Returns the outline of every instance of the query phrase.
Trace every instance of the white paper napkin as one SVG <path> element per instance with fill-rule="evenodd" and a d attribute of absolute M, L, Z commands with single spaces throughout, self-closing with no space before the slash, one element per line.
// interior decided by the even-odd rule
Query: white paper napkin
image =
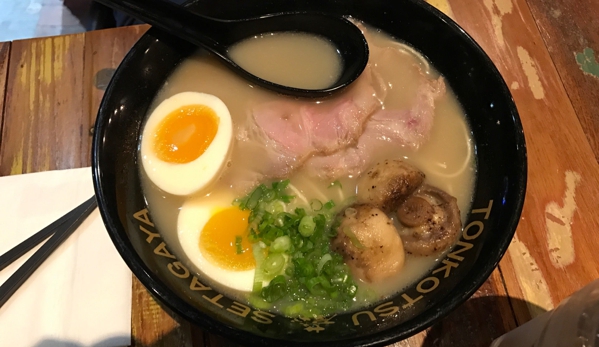
<path fill-rule="evenodd" d="M 23 285 L 0 309 L 0 346 L 34 347 L 126 346 L 131 344 L 131 273 L 111 242 L 97 208 L 70 237 L 49 257 Z M 0 254 L 4 253 L 94 195 L 90 168 L 83 168 L 12 176 L 0 178 Z M 37 247 L 26 255 L 0 272 L 0 284 L 4 283 L 39 247 Z"/>

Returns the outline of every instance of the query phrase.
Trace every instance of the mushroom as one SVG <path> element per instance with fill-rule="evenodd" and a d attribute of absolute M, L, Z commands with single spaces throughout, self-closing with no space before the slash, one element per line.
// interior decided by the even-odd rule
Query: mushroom
<path fill-rule="evenodd" d="M 397 210 L 397 218 L 403 227 L 398 229 L 406 252 L 416 255 L 425 256 L 437 253 L 448 249 L 458 238 L 461 227 L 460 213 L 456 198 L 435 187 L 424 184 L 401 204 Z"/>
<path fill-rule="evenodd" d="M 389 213 L 393 211 L 412 193 L 423 183 L 425 176 L 418 168 L 401 160 L 385 160 L 376 164 L 365 173 L 358 181 L 357 203 L 363 203 L 370 204 L 381 209 L 384 213 Z"/>
<path fill-rule="evenodd" d="M 402 241 L 392 220 L 382 211 L 378 208 L 367 204 L 358 204 L 345 209 L 343 213 L 337 235 L 332 242 L 332 248 L 343 256 L 346 263 L 356 277 L 369 282 L 376 282 L 391 276 L 401 270 L 404 264 L 405 256 Z"/>

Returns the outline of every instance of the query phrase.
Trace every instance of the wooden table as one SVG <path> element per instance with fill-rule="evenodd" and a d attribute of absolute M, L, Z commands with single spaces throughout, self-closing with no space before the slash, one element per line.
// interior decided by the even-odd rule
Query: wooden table
<path fill-rule="evenodd" d="M 394 346 L 487 346 L 496 337 L 553 307 L 570 294 L 599 276 L 599 65 L 594 50 L 599 50 L 599 3 L 595 0 L 427 0 L 453 18 L 473 36 L 495 62 L 511 90 L 519 110 L 526 136 L 529 162 L 528 189 L 524 209 L 516 235 L 506 255 L 491 276 L 471 299 L 433 327 L 409 339 L 399 342 Z M 0 117 L 2 128 L 0 143 L 0 175 L 90 166 L 91 130 L 102 94 L 112 72 L 135 41 L 148 29 L 146 25 L 73 35 L 0 43 Z M 132 326 L 134 346 L 230 346 L 230 341 L 194 327 L 181 318 L 160 308 L 138 281 L 134 280 L 133 289 Z"/>

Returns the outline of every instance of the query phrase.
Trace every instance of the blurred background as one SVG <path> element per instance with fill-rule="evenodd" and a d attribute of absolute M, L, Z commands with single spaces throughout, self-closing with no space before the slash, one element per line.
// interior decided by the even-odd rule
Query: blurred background
<path fill-rule="evenodd" d="M 75 33 L 133 24 L 134 20 L 122 14 L 116 13 L 102 5 L 89 0 L 0 0 L 0 42 L 31 38 Z M 177 3 L 182 3 L 182 0 L 168 0 Z"/>
<path fill-rule="evenodd" d="M 8 41 L 28 38 L 39 37 L 82 32 L 86 30 L 84 26 L 78 18 L 67 8 L 65 3 L 69 2 L 73 2 L 78 4 L 91 3 L 91 0 L 0 0 L 0 41 Z"/>

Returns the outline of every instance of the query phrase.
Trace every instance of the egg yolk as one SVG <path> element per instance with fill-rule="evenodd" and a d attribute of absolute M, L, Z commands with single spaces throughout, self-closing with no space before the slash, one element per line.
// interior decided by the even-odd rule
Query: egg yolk
<path fill-rule="evenodd" d="M 237 207 L 232 207 L 220 211 L 212 215 L 204 227 L 200 235 L 199 246 L 202 253 L 207 260 L 216 265 L 229 270 L 240 271 L 249 270 L 255 268 L 255 262 L 248 237 L 249 233 L 248 228 L 248 219 L 251 211 L 246 210 L 241 210 Z"/>
<path fill-rule="evenodd" d="M 187 105 L 176 110 L 167 115 L 159 124 L 155 136 L 154 149 L 157 156 L 160 160 L 170 163 L 188 163 L 196 159 L 203 154 L 213 140 L 217 132 L 219 119 L 213 109 L 204 105 Z"/>

